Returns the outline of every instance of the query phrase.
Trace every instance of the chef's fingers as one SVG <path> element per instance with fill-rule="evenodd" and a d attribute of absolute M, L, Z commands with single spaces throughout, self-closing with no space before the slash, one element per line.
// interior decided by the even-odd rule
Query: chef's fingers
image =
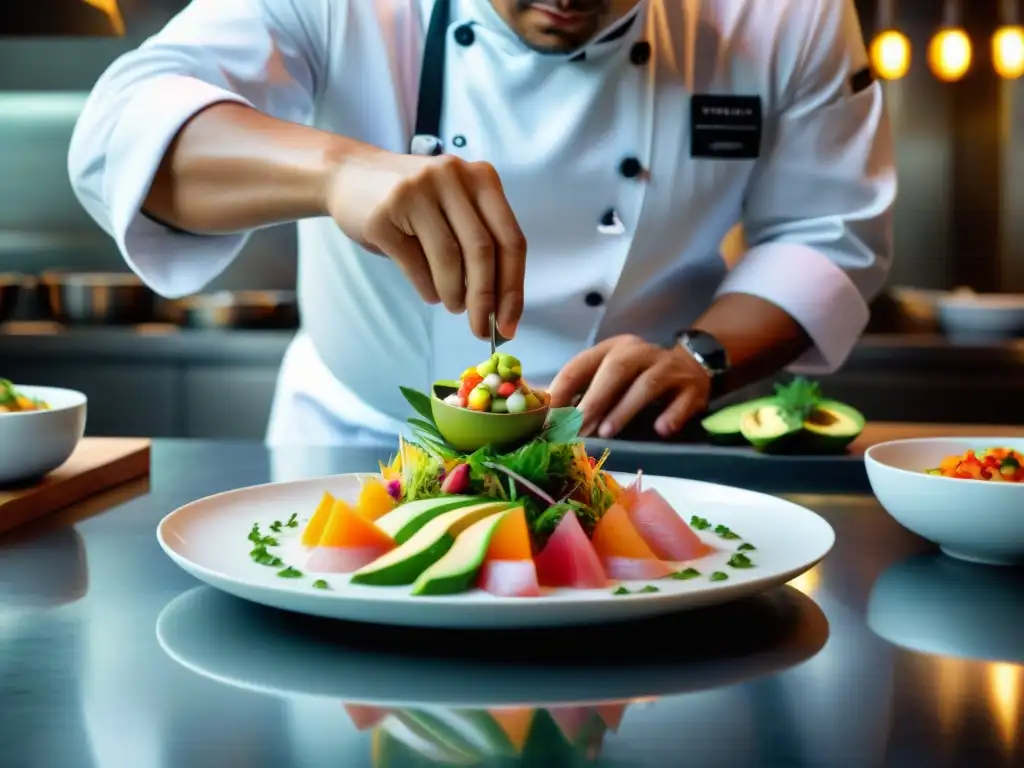
<path fill-rule="evenodd" d="M 489 339 L 489 315 L 495 311 L 495 245 L 490 232 L 481 218 L 460 179 L 456 179 L 451 183 L 440 185 L 438 190 L 447 219 L 459 243 L 465 277 L 465 303 L 472 331 L 480 339 Z"/>
<path fill-rule="evenodd" d="M 593 378 L 602 360 L 610 348 L 610 339 L 592 347 L 577 355 L 566 364 L 556 376 L 549 388 L 551 407 L 562 407 L 569 406 L 577 395 L 581 394 Z"/>
<path fill-rule="evenodd" d="M 369 249 L 389 258 L 398 265 L 423 300 L 430 304 L 440 303 L 440 298 L 435 287 L 428 262 L 417 238 L 406 234 L 391 224 L 382 220 L 379 224 L 375 224 L 368 232 L 368 237 L 372 237 L 372 244 L 367 243 Z"/>
<path fill-rule="evenodd" d="M 409 221 L 429 264 L 434 285 L 441 300 L 449 312 L 458 313 L 465 309 L 465 282 L 460 245 L 437 201 L 433 196 L 423 195 L 418 197 L 409 217 Z"/>
<path fill-rule="evenodd" d="M 586 436 L 593 435 L 604 422 L 607 415 L 614 406 L 633 385 L 646 366 L 646 359 L 642 354 L 638 354 L 641 348 L 620 344 L 605 356 L 591 382 L 579 406 L 583 413 L 583 428 L 580 433 Z"/>
<path fill-rule="evenodd" d="M 657 365 L 646 370 L 636 379 L 625 393 L 610 410 L 598 428 L 598 437 L 609 438 L 620 432 L 642 411 L 665 394 L 669 390 L 673 383 L 666 370 Z"/>
<path fill-rule="evenodd" d="M 514 336 L 523 311 L 526 252 L 527 248 L 526 239 L 508 202 L 499 177 L 493 166 L 486 163 L 473 163 L 470 167 L 475 179 L 475 201 L 479 211 L 491 234 L 497 249 L 495 256 L 497 274 L 496 291 L 496 320 L 499 332 L 506 338 L 510 339 Z"/>
<path fill-rule="evenodd" d="M 693 386 L 688 386 L 669 404 L 655 422 L 655 429 L 661 437 L 669 437 L 677 433 L 698 410 L 699 402 L 697 391 Z"/>

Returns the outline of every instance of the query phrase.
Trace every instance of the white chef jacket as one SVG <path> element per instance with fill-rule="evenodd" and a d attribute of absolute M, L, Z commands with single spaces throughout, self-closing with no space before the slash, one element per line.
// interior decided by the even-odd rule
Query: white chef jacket
<path fill-rule="evenodd" d="M 529 244 L 523 319 L 510 350 L 522 357 L 532 383 L 548 382 L 567 361 L 599 339 L 628 332 L 662 344 L 693 322 L 718 295 L 735 292 L 759 296 L 782 308 L 803 325 L 814 345 L 794 368 L 811 373 L 832 371 L 843 363 L 868 321 L 867 303 L 884 285 L 891 257 L 891 213 L 897 186 L 881 85 L 859 77 L 868 63 L 853 0 L 643 0 L 610 42 L 603 34 L 572 55 L 539 55 L 521 43 L 486 0 L 452 0 L 441 136 L 447 153 L 494 164 Z M 75 191 L 88 212 L 112 235 L 131 268 L 157 293 L 172 298 L 199 291 L 226 267 L 245 244 L 248 232 L 204 237 L 168 230 L 139 213 L 159 159 L 180 127 L 199 110 L 218 101 L 240 101 L 274 116 L 406 153 L 413 132 L 423 42 L 434 0 L 194 0 L 160 32 L 115 62 L 99 80 L 79 119 L 70 148 L 69 169 Z M 470 334 L 466 319 L 422 302 L 395 264 L 352 243 L 328 217 L 299 221 L 298 289 L 303 328 L 283 364 L 268 436 L 272 444 L 392 438 L 409 412 L 398 385 L 424 389 L 486 356 L 486 345 Z M 692 95 L 758 96 L 764 113 L 760 156 L 739 160 L 690 156 Z M 738 221 L 751 247 L 736 267 L 728 272 L 717 246 Z M 644 172 L 627 176 L 623 160 L 636 160 Z"/>

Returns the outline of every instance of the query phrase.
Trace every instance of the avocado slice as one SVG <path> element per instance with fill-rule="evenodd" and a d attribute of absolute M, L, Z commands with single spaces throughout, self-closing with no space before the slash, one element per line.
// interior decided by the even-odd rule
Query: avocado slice
<path fill-rule="evenodd" d="M 863 432 L 866 421 L 865 417 L 856 409 L 844 403 L 833 400 L 821 400 L 803 423 L 804 437 L 808 450 L 814 452 L 834 452 L 843 450 Z"/>
<path fill-rule="evenodd" d="M 457 537 L 453 546 L 441 558 L 422 573 L 413 585 L 412 595 L 440 595 L 461 593 L 471 589 L 488 550 L 491 539 L 503 519 L 519 507 L 515 507 L 489 516 L 469 526 Z"/>
<path fill-rule="evenodd" d="M 803 430 L 801 423 L 790 417 L 777 405 L 768 404 L 747 412 L 742 417 L 740 423 L 741 435 L 757 450 L 767 452 L 778 452 L 790 446 L 799 437 Z"/>
<path fill-rule="evenodd" d="M 417 500 L 403 503 L 377 520 L 375 524 L 399 544 L 404 543 L 431 520 L 446 512 L 462 507 L 480 503 L 483 499 L 479 497 L 452 495 Z"/>
<path fill-rule="evenodd" d="M 726 407 L 708 416 L 700 422 L 707 435 L 710 443 L 724 445 L 741 445 L 746 442 L 741 431 L 741 421 L 744 415 L 749 412 L 765 406 L 777 404 L 777 400 L 773 397 L 763 397 Z"/>
<path fill-rule="evenodd" d="M 356 572 L 351 577 L 351 583 L 381 586 L 393 586 L 411 584 L 428 568 L 445 555 L 455 542 L 460 533 L 477 521 L 508 508 L 508 502 L 484 502 L 458 508 L 446 512 L 428 522 L 415 534 L 402 544 Z"/>

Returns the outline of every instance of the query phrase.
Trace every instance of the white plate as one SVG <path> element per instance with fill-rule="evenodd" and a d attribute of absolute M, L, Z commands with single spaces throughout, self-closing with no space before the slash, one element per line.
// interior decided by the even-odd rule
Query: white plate
<path fill-rule="evenodd" d="M 382 707 L 421 707 L 567 706 L 665 696 L 715 689 L 782 672 L 817 655 L 829 636 L 828 620 L 813 600 L 789 586 L 738 603 L 702 612 L 702 632 L 690 633 L 686 615 L 601 627 L 602 645 L 581 649 L 574 629 L 530 629 L 528 644 L 518 635 L 452 632 L 345 624 L 325 625 L 315 618 L 282 623 L 281 615 L 234 599 L 209 587 L 197 587 L 173 599 L 159 614 L 156 629 L 157 641 L 172 659 L 197 674 L 235 688 L 282 697 L 327 700 Z M 645 649 L 644 654 L 607 652 L 608 647 Z"/>
<path fill-rule="evenodd" d="M 499 598 L 478 590 L 458 595 L 438 597 L 411 596 L 409 587 L 378 587 L 349 584 L 347 576 L 325 576 L 331 590 L 313 589 L 314 573 L 295 580 L 278 577 L 276 569 L 253 563 L 247 535 L 255 522 L 265 533 L 268 525 L 297 512 L 300 525 L 281 541 L 279 553 L 285 563 L 303 570 L 307 555 L 297 538 L 326 489 L 340 499 L 355 500 L 363 475 L 351 474 L 250 487 L 222 493 L 188 504 L 163 518 L 156 533 L 163 550 L 182 568 L 204 582 L 242 598 L 273 607 L 316 616 L 386 624 L 458 628 L 539 627 L 628 620 L 726 602 L 785 583 L 814 566 L 829 552 L 836 538 L 830 525 L 812 511 L 775 497 L 719 485 L 646 475 L 644 487 L 657 489 L 687 521 L 694 514 L 729 528 L 744 538 L 729 542 L 705 531 L 704 539 L 722 550 L 690 564 L 705 575 L 688 581 L 658 580 L 658 593 L 613 595 L 613 589 L 580 590 L 566 589 L 549 590 L 540 598 Z M 725 566 L 732 552 L 743 540 L 758 547 L 748 554 L 757 566 L 745 570 Z M 726 581 L 712 582 L 706 577 L 717 569 L 729 573 Z M 630 483 L 631 476 L 617 475 L 619 482 Z M 625 586 L 635 588 L 650 582 L 636 582 Z"/>

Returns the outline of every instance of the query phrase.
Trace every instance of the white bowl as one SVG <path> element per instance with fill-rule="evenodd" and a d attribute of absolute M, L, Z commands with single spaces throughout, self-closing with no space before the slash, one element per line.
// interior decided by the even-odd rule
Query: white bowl
<path fill-rule="evenodd" d="M 974 562 L 1003 565 L 1024 564 L 1024 484 L 964 480 L 926 474 L 925 470 L 938 467 L 943 457 L 996 447 L 1004 447 L 1024 452 L 1024 439 L 1001 437 L 973 437 L 969 438 L 928 438 L 891 441 L 873 446 L 865 453 L 866 470 L 873 491 L 881 504 L 896 521 L 914 533 L 940 546 L 945 553 L 953 557 Z"/>
<path fill-rule="evenodd" d="M 70 457 L 84 433 L 87 411 L 87 397 L 82 393 L 66 389 L 14 384 L 17 391 L 27 396 L 44 400 L 51 406 L 50 410 L 9 413 L 0 413 L 0 485 L 14 484 L 42 477 L 60 466 Z"/>
<path fill-rule="evenodd" d="M 1010 294 L 978 294 L 953 292 L 939 297 L 936 302 L 940 324 L 947 334 L 957 338 L 972 339 L 1003 339 L 1024 336 L 1024 295 Z"/>

